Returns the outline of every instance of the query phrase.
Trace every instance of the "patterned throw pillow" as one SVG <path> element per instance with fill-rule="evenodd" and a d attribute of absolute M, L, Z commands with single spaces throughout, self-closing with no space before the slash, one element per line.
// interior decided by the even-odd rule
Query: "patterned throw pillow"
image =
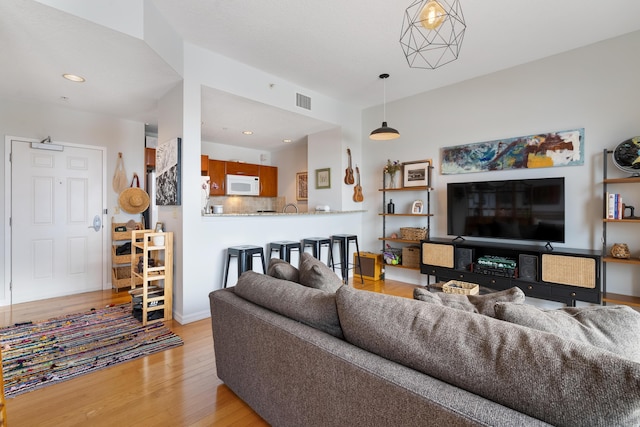
<path fill-rule="evenodd" d="M 469 295 L 451 294 L 440 292 L 431 292 L 425 288 L 414 288 L 414 299 L 430 303 L 485 315 L 491 317 L 495 317 L 494 305 L 498 302 L 524 303 L 525 299 L 525 294 L 519 287 L 514 287 L 509 289 L 482 295 Z"/>
<path fill-rule="evenodd" d="M 640 363 L 640 314 L 628 306 L 617 306 L 569 307 L 553 310 L 542 310 L 534 306 L 505 303 L 498 303 L 495 308 L 496 318 L 512 323 L 555 334 L 563 338 L 590 344 L 610 351 L 633 361 Z"/>

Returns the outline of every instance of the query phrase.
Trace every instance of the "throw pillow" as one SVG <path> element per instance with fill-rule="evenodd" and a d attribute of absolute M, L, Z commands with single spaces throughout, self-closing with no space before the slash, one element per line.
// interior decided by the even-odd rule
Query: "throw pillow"
<path fill-rule="evenodd" d="M 289 263 L 285 261 L 278 258 L 271 258 L 267 270 L 267 275 L 280 279 L 285 280 L 292 281 L 298 283 L 299 281 L 299 270 L 295 267 Z"/>
<path fill-rule="evenodd" d="M 328 292 L 334 292 L 343 285 L 342 280 L 327 266 L 319 260 L 314 257 L 309 253 L 303 252 L 300 259 L 300 284 L 305 286 L 322 290 Z"/>
<path fill-rule="evenodd" d="M 290 281 L 281 280 L 252 271 L 247 271 L 241 275 L 234 289 L 236 295 L 284 316 L 320 330 L 339 338 L 343 338 L 342 332 L 338 318 L 335 300 L 335 294 L 299 285 Z"/>
<path fill-rule="evenodd" d="M 564 338 L 584 342 L 613 352 L 636 362 L 640 364 L 640 314 L 628 306 L 595 307 L 569 307 L 553 310 L 542 310 L 534 306 L 503 303 L 498 303 L 495 308 L 497 318 L 509 322 L 554 334 Z"/>
<path fill-rule="evenodd" d="M 354 345 L 501 404 L 554 425 L 577 426 L 640 425 L 640 365 L 594 346 L 561 338 L 556 335 L 516 325 L 493 318 L 404 298 L 370 292 L 343 286 L 335 293 L 340 324 L 346 340 Z"/>
<path fill-rule="evenodd" d="M 498 302 L 524 303 L 525 299 L 525 294 L 520 288 L 515 287 L 505 290 L 482 295 L 467 295 L 451 294 L 440 292 L 430 292 L 425 288 L 419 287 L 414 289 L 414 299 L 439 305 L 454 308 L 465 311 L 479 313 L 491 317 L 495 317 L 494 305 Z"/>

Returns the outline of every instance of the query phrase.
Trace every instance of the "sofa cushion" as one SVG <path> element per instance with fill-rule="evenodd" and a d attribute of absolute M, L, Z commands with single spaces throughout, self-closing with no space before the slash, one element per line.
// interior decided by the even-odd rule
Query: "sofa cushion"
<path fill-rule="evenodd" d="M 271 258 L 267 270 L 267 275 L 280 279 L 294 282 L 299 283 L 299 270 L 288 262 L 285 261 L 278 258 Z"/>
<path fill-rule="evenodd" d="M 569 307 L 553 310 L 542 310 L 534 306 L 505 303 L 497 303 L 495 309 L 497 318 L 503 320 L 547 332 L 552 333 L 567 339 L 571 339 L 594 345 L 640 363 L 640 314 L 628 306 L 616 306 L 604 307 L 600 306 L 586 307 Z"/>
<path fill-rule="evenodd" d="M 327 266 L 319 260 L 314 257 L 309 253 L 303 252 L 300 259 L 300 284 L 305 286 L 322 290 L 328 292 L 334 292 L 343 284 L 341 279 Z"/>
<path fill-rule="evenodd" d="M 282 315 L 320 330 L 339 338 L 343 338 L 342 332 L 338 318 L 335 300 L 335 294 L 303 286 L 296 283 L 275 278 L 252 271 L 242 273 L 234 289 L 236 294 L 245 299 Z"/>
<path fill-rule="evenodd" d="M 358 290 L 343 285 L 336 294 L 339 319 L 346 340 L 352 344 L 549 423 L 570 426 L 640 425 L 640 364 L 618 356 L 594 346 L 561 338 L 556 335 L 520 326 L 488 317 L 410 299 Z"/>
<path fill-rule="evenodd" d="M 515 287 L 505 290 L 482 295 L 470 295 L 450 294 L 442 292 L 431 292 L 423 287 L 414 288 L 414 299 L 439 305 L 454 308 L 465 311 L 483 314 L 491 317 L 495 317 L 494 305 L 498 302 L 503 302 L 524 303 L 525 299 L 525 294 L 520 288 Z"/>

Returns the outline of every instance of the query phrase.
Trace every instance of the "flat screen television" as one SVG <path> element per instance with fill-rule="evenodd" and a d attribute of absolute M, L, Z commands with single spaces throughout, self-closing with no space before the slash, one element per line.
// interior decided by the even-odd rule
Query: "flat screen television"
<path fill-rule="evenodd" d="M 564 177 L 551 178 L 527 179 L 451 183 L 447 183 L 447 233 L 459 237 L 470 237 L 565 243 L 565 194 Z"/>

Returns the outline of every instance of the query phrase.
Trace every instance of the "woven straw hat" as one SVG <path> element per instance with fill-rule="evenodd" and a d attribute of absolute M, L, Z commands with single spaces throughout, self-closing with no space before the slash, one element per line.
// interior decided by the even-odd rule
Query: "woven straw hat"
<path fill-rule="evenodd" d="M 138 187 L 129 187 L 120 193 L 118 201 L 121 208 L 126 212 L 132 214 L 136 214 L 144 212 L 148 207 L 150 203 L 149 195 L 142 189 Z"/>

